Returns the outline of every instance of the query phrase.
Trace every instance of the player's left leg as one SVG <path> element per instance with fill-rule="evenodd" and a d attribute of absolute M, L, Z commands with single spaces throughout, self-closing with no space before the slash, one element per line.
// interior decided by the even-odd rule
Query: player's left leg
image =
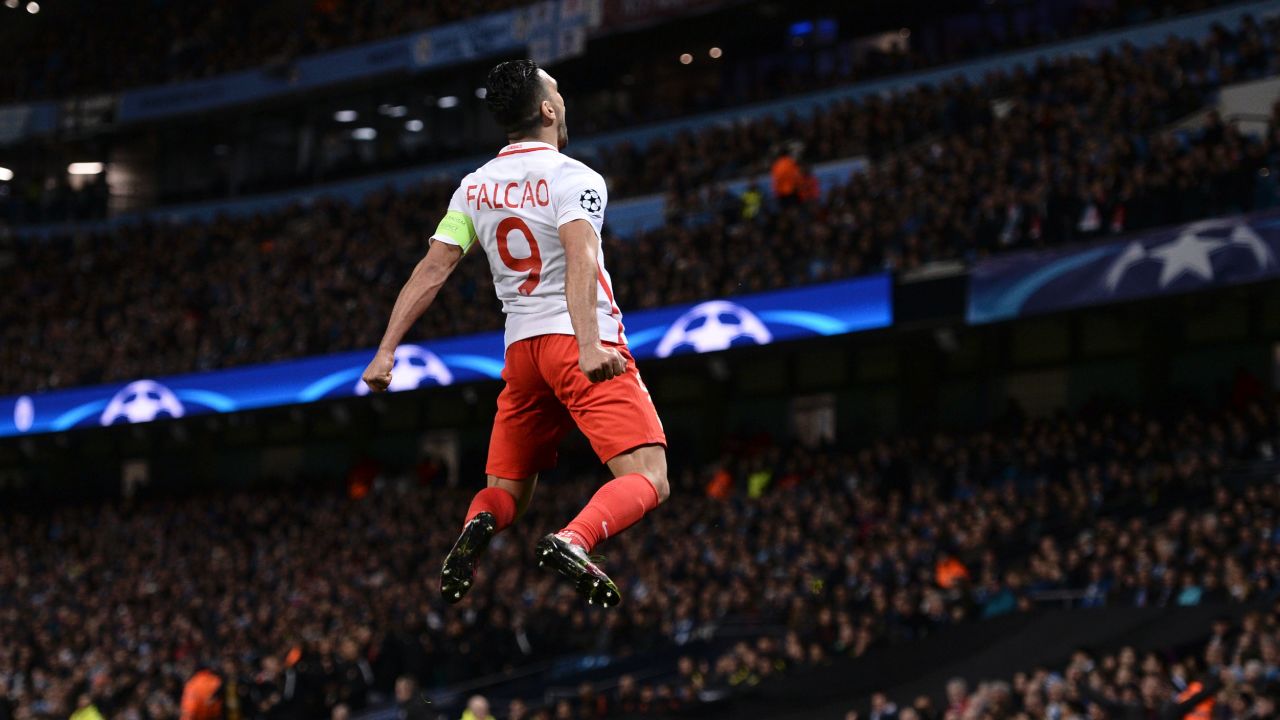
<path fill-rule="evenodd" d="M 458 603 L 473 585 L 476 565 L 492 537 L 513 523 L 526 509 L 534 492 L 539 472 L 555 467 L 559 443 L 571 423 L 569 415 L 540 374 L 534 360 L 532 341 L 515 342 L 508 348 L 502 376 L 506 384 L 499 396 L 490 442 L 487 464 L 487 487 L 478 492 L 469 507 L 461 534 L 446 559 L 441 571 L 441 590 L 448 603 Z"/>
<path fill-rule="evenodd" d="M 459 602 L 473 584 L 477 561 L 495 535 L 510 526 L 527 509 L 536 487 L 538 475 L 534 474 L 522 480 L 514 480 L 488 475 L 486 488 L 478 492 L 471 502 L 461 533 L 444 561 L 441 573 L 441 590 L 443 598 L 452 603 Z"/>

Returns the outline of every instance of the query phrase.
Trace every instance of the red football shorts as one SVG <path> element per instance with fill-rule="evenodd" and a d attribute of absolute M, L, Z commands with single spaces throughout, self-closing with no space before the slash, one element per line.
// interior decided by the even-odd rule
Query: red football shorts
<path fill-rule="evenodd" d="M 487 473 L 505 479 L 522 479 L 555 466 L 561 439 L 576 422 L 603 463 L 637 447 L 653 444 L 666 445 L 665 434 L 648 391 L 640 378 L 635 361 L 624 344 L 604 343 L 619 350 L 628 365 L 624 374 L 605 381 L 592 384 L 580 369 L 577 344 L 574 336 L 553 334 L 519 340 L 508 347 L 502 377 L 506 385 L 499 395 L 487 462 Z"/>

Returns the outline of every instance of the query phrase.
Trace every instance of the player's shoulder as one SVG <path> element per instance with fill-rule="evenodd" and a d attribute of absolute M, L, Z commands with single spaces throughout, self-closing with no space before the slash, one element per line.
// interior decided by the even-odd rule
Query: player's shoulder
<path fill-rule="evenodd" d="M 562 153 L 557 153 L 556 161 L 559 163 L 563 172 L 577 174 L 587 174 L 601 177 L 600 174 L 584 162 L 566 154 Z"/>
<path fill-rule="evenodd" d="M 566 190 L 572 188 L 588 188 L 596 191 L 602 195 L 607 193 L 606 181 L 602 175 L 580 160 L 559 153 L 560 157 L 559 164 L 554 181 Z"/>

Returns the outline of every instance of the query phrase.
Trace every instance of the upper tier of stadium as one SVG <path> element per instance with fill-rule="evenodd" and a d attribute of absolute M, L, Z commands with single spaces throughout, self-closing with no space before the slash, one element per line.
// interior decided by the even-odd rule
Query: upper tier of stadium
<path fill-rule="evenodd" d="M 91 0 L 53 0 L 38 4 L 39 11 L 27 19 L 26 2 L 0 10 L 14 15 L 3 20 L 0 37 L 11 59 L 0 72 L 1 99 L 26 101 L 117 91 L 141 86 L 178 82 L 271 64 L 406 33 L 526 4 L 528 0 L 475 0 L 421 3 L 396 0 L 369 3 L 340 1 L 305 2 L 242 0 L 122 1 L 105 6 Z"/>
<path fill-rule="evenodd" d="M 0 70 L 0 102 L 61 99 L 199 79 L 257 67 L 283 66 L 302 58 L 528 5 L 528 0 L 477 0 L 419 3 L 396 0 L 367 3 L 326 0 L 320 2 L 227 0 L 169 1 L 130 0 L 103 5 L 85 0 L 54 0 L 43 3 L 6 3 L 0 13 L 12 14 L 0 25 L 0 42 L 11 59 Z M 1057 31 L 1061 33 L 1087 32 L 1223 4 L 1214 0 L 1166 0 L 1157 4 L 1125 2 L 1081 4 L 1072 24 Z M 669 10 L 648 15 L 616 7 L 620 2 L 585 3 L 620 26 L 630 19 L 648 21 L 682 13 Z M 708 1 L 687 4 L 684 12 L 741 4 L 732 0 Z"/>
<path fill-rule="evenodd" d="M 1280 202 L 1274 178 L 1280 177 L 1280 111 L 1273 113 L 1262 137 L 1249 137 L 1211 114 L 1190 131 L 1170 132 L 1169 123 L 1198 108 L 1228 79 L 1280 70 L 1279 44 L 1248 42 L 1247 23 L 1198 43 L 1179 39 L 1092 57 L 1064 56 L 1028 70 L 988 74 L 984 82 L 918 89 L 895 97 L 838 102 L 783 125 L 772 121 L 675 140 L 666 156 L 681 169 L 664 177 L 656 164 L 651 175 L 670 184 L 666 223 L 627 241 L 608 233 L 606 251 L 623 309 L 637 309 L 846 277 L 884 269 L 909 270 L 932 261 L 980 257 L 1012 248 L 1045 246 L 1264 207 Z M 359 204 L 331 201 L 204 223 L 123 225 L 98 236 L 79 234 L 12 245 L 11 292 L 0 298 L 0 362 L 7 370 L 1 392 L 22 392 L 228 366 L 373 346 L 382 329 L 386 302 L 424 249 L 424 238 L 444 208 L 456 182 L 450 179 L 372 195 Z M 753 161 L 751 133 L 803 138 L 821 153 L 875 152 L 867 170 L 845 176 L 815 197 L 777 197 L 762 186 L 741 196 L 719 190 L 715 170 L 722 164 Z M 414 340 L 496 328 L 502 323 L 483 262 L 464 262 L 440 295 L 441 311 L 429 313 L 415 331 Z M 77 351 L 57 364 L 47 363 L 46 350 L 74 338 Z M 1256 31 L 1275 36 L 1274 19 Z M 641 177 L 646 164 L 622 174 Z M 993 110 L 993 100 L 1016 97 Z"/>
<path fill-rule="evenodd" d="M 1033 67 L 1038 59 L 1119 47 L 1124 42 L 1141 48 L 1173 36 L 1201 38 L 1219 24 L 1236 27 L 1244 15 L 1268 10 L 1267 3 L 1244 3 L 1190 18 L 1172 20 L 934 70 L 901 73 L 952 60 L 949 54 L 917 55 L 914 50 L 891 62 L 881 62 L 880 55 L 855 53 L 857 42 L 809 55 L 782 74 L 766 71 L 779 63 L 747 52 L 745 57 L 726 58 L 713 66 L 703 62 L 659 84 L 657 69 L 624 90 L 632 111 L 599 110 L 594 95 L 618 96 L 617 88 L 590 89 L 602 80 L 580 68 L 568 71 L 574 111 L 572 153 L 594 164 L 611 178 L 614 200 L 688 185 L 665 180 L 669 169 L 688 156 L 689 145 L 733 143 L 704 175 L 723 180 L 761 171 L 785 137 L 768 125 L 809 114 L 843 100 L 860 100 L 877 95 L 950 86 L 960 77 L 975 83 L 992 69 L 1017 64 Z M 390 184 L 401 187 L 426 175 L 455 177 L 479 164 L 498 134 L 473 133 L 460 142 L 443 129 L 436 131 L 429 142 L 364 144 L 340 139 L 331 132 L 350 134 L 351 127 L 326 128 L 319 137 L 347 148 L 325 162 L 318 151 L 308 160 L 261 163 L 257 170 L 231 170 L 232 165 L 197 154 L 174 156 L 174 172 L 147 181 L 149 162 L 130 149 L 117 164 L 133 189 L 149 182 L 156 185 L 153 201 L 134 200 L 136 190 L 122 190 L 109 172 L 78 192 L 61 171 L 51 176 L 17 170 L 9 193 L 0 199 L 0 220 L 28 232 L 28 226 L 53 220 L 102 218 L 114 206 L 113 219 L 137 217 L 118 209 L 158 201 L 168 217 L 208 216 L 214 212 L 246 213 L 324 194 L 354 200 L 368 190 Z M 835 147 L 810 147 L 809 153 L 817 160 L 878 151 L 883 139 L 871 134 Z M 1033 25 L 1017 33 L 994 37 L 983 49 L 988 53 L 1042 39 Z M 129 132 L 121 129 L 109 139 L 75 144 L 73 155 L 111 154 Z M 175 207 L 174 202 L 228 194 L 230 187 L 237 199 Z M 54 137 L 32 159 L 60 157 L 60 140 Z M 714 113 L 689 113 L 763 98 L 778 99 Z M 675 90 L 656 97 L 653 85 L 700 88 L 697 93 Z M 730 135 L 710 129 L 743 124 L 748 126 Z M 921 127 L 913 137 L 888 138 L 901 141 L 914 140 L 937 128 Z M 898 76 L 870 83 L 866 79 L 890 71 Z M 212 151 L 243 154 L 233 143 Z M 361 175 L 361 181 L 332 184 L 333 179 Z M 793 93 L 822 87 L 834 88 L 804 96 Z M 462 158 L 422 165 L 424 158 Z M 377 172 L 408 166 L 413 168 L 384 176 Z M 661 124 L 644 124 L 657 118 L 677 117 Z M 717 89 L 707 102 L 707 84 Z M 175 155 L 177 148 L 170 148 L 159 155 Z M 221 96 L 225 88 L 205 89 Z M 198 136 L 207 130 L 192 128 L 189 132 Z M 187 150 L 211 152 L 201 145 Z"/>

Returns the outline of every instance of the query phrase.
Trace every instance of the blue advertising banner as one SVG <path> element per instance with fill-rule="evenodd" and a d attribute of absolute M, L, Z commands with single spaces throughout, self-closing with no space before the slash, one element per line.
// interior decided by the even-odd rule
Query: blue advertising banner
<path fill-rule="evenodd" d="M 1280 276 L 1280 209 L 1247 215 L 1207 220 L 1133 236 L 1127 239 L 1063 249 L 1015 253 L 981 261 L 971 273 L 967 318 L 970 323 L 985 323 L 1071 308 L 1201 290 L 1217 286 L 1245 283 Z"/>
<path fill-rule="evenodd" d="M 362 395 L 369 392 L 359 378 L 373 351 L 352 352 L 223 370 L 0 398 L 0 436 L 49 432 L 271 407 Z M 707 353 L 745 345 L 761 345 L 809 337 L 839 335 L 889 326 L 892 322 L 890 276 L 883 274 L 847 281 L 633 313 L 624 316 L 628 344 L 637 359 L 663 358 L 689 353 Z M 505 357 L 501 331 L 403 345 L 397 349 L 391 392 L 499 379 Z"/>

